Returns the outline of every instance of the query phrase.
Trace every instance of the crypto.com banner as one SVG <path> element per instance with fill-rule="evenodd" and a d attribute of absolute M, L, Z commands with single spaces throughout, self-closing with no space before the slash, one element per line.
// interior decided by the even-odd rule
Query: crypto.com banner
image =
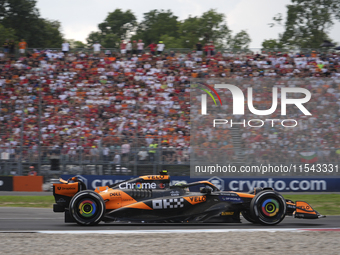
<path fill-rule="evenodd" d="M 253 78 L 234 78 L 213 79 L 191 79 L 191 176 L 196 177 L 216 175 L 221 176 L 240 176 L 269 175 L 282 176 L 305 175 L 339 175 L 338 165 L 340 152 L 339 103 L 339 80 L 333 79 L 308 78 L 300 79 L 287 77 L 283 78 L 258 77 Z"/>
<path fill-rule="evenodd" d="M 170 186 L 180 182 L 183 183 L 188 183 L 206 180 L 210 182 L 221 190 L 244 192 L 253 191 L 255 187 L 271 187 L 280 192 L 340 192 L 340 186 L 338 185 L 340 178 L 308 178 L 308 177 L 292 178 L 220 178 L 216 176 L 212 176 L 208 179 L 204 178 L 191 178 L 187 176 L 171 176 Z M 81 180 L 86 184 L 87 188 L 93 190 L 101 186 L 111 185 L 117 183 L 133 178 L 138 176 L 100 175 L 77 175 L 77 178 Z M 73 175 L 61 175 L 62 179 L 66 180 L 75 176 Z M 190 187 L 190 191 L 199 191 L 199 187 Z"/>

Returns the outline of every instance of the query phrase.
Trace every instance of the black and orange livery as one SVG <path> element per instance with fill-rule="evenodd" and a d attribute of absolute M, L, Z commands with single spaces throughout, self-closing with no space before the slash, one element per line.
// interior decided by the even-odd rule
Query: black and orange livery
<path fill-rule="evenodd" d="M 204 181 L 189 183 L 180 183 L 170 187 L 170 176 L 164 172 L 159 175 L 142 176 L 108 186 L 98 187 L 93 191 L 86 189 L 86 185 L 80 180 L 74 177 L 66 181 L 61 179 L 59 184 L 54 184 L 53 191 L 55 199 L 54 212 L 65 212 L 65 222 L 76 222 L 81 225 L 95 225 L 102 221 L 107 222 L 123 221 L 151 223 L 191 222 L 198 223 L 206 222 L 213 223 L 240 223 L 240 213 L 249 222 L 267 225 L 275 225 L 282 221 L 287 214 L 296 218 L 315 219 L 323 217 L 306 202 L 299 201 L 295 202 L 285 199 L 278 193 L 271 188 L 255 188 L 253 192 L 247 193 L 241 193 L 229 191 L 221 191 L 208 181 Z M 193 189 L 200 190 L 195 192 Z"/>

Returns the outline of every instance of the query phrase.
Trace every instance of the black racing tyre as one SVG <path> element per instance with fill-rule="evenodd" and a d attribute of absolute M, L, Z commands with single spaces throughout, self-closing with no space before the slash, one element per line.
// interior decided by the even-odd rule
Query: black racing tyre
<path fill-rule="evenodd" d="M 250 212 L 251 218 L 256 220 L 259 223 L 263 225 L 275 225 L 281 222 L 284 218 L 286 214 L 286 204 L 285 200 L 282 195 L 274 191 L 270 190 L 265 190 L 258 193 L 252 200 L 250 204 Z"/>
<path fill-rule="evenodd" d="M 100 195 L 93 191 L 87 190 L 78 193 L 74 196 L 70 202 L 69 209 L 71 215 L 76 222 L 80 225 L 94 225 L 98 224 L 101 220 L 104 214 L 105 210 L 105 203 L 103 199 Z"/>
<path fill-rule="evenodd" d="M 252 217 L 249 210 L 243 210 L 245 211 L 241 211 L 242 216 L 249 222 L 251 223 L 255 223 L 254 224 L 258 222 L 254 219 Z"/>

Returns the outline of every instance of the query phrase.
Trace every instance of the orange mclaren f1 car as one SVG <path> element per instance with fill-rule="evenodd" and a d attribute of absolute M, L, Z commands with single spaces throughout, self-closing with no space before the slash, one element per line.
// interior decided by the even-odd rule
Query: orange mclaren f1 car
<path fill-rule="evenodd" d="M 170 187 L 170 176 L 164 170 L 158 175 L 152 175 L 142 176 L 107 186 L 98 187 L 94 190 L 88 190 L 85 184 L 74 176 L 67 181 L 60 179 L 60 183 L 53 184 L 53 193 L 56 203 L 53 207 L 53 212 L 65 212 L 65 222 L 75 222 L 81 225 L 95 225 L 101 222 L 113 222 L 117 221 L 153 223 L 180 222 L 203 223 L 241 223 L 240 214 L 249 222 L 267 225 L 275 225 L 282 221 L 286 215 L 306 219 L 317 219 L 325 216 L 321 215 L 311 207 L 308 203 L 301 201 L 294 202 L 286 199 L 271 188 L 255 188 L 251 193 L 243 193 L 228 191 L 222 191 L 208 181 L 202 181 L 190 183 L 179 183 Z"/>

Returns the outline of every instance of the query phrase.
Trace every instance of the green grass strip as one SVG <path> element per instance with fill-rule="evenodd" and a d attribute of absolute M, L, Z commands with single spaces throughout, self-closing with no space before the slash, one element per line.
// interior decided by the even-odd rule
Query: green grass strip
<path fill-rule="evenodd" d="M 324 215 L 340 215 L 340 194 L 322 194 L 314 195 L 292 194 L 284 195 L 284 198 L 293 200 L 294 201 L 304 201 L 308 203 L 316 210 L 320 213 Z M 0 207 L 25 207 L 48 208 L 52 208 L 54 202 L 54 196 L 0 196 Z"/>
<path fill-rule="evenodd" d="M 55 201 L 53 196 L 0 196 L 0 207 L 28 207 L 47 208 L 52 208 Z"/>
<path fill-rule="evenodd" d="M 296 201 L 304 201 L 311 205 L 313 209 L 317 210 L 320 214 L 325 215 L 340 215 L 340 194 L 314 194 L 316 195 L 310 194 L 306 195 L 300 194 L 295 194 L 289 195 L 291 194 L 287 195 L 283 195 L 285 199 L 290 199 L 295 202 Z"/>

